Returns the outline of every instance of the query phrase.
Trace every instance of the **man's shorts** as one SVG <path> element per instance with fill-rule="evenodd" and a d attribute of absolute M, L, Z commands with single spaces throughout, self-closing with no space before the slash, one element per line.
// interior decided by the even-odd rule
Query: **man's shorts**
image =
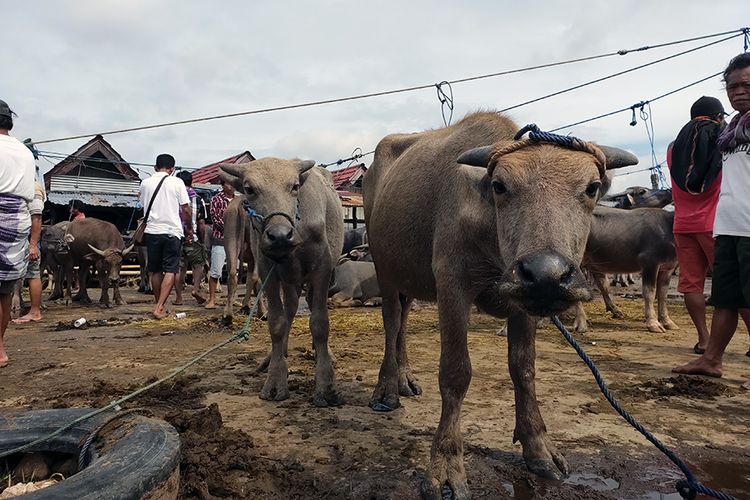
<path fill-rule="evenodd" d="M 33 261 L 29 259 L 27 266 L 27 271 L 24 279 L 37 279 L 41 278 L 41 272 L 40 268 L 41 258 Z"/>
<path fill-rule="evenodd" d="M 182 245 L 182 241 L 179 237 L 160 234 L 146 234 L 146 243 L 148 258 L 148 271 L 152 273 L 178 273 L 180 268 L 180 258 Z"/>
<path fill-rule="evenodd" d="M 0 281 L 0 295 L 10 295 L 14 293 L 16 284 L 17 284 L 18 280 L 11 280 L 7 281 Z"/>
<path fill-rule="evenodd" d="M 213 245 L 211 251 L 211 256 L 210 277 L 215 279 L 219 279 L 222 275 L 222 271 L 226 261 L 226 255 L 224 246 L 222 244 L 218 245 Z"/>
<path fill-rule="evenodd" d="M 715 258 L 712 277 L 712 289 L 711 296 L 713 305 L 717 308 L 730 309 L 748 308 L 750 301 L 750 237 L 727 236 L 721 235 L 716 237 L 715 244 Z"/>
<path fill-rule="evenodd" d="M 206 258 L 205 249 L 200 242 L 194 242 L 191 244 L 183 244 L 180 265 L 181 268 L 190 269 L 194 269 L 197 267 L 201 267 L 205 264 Z"/>
<path fill-rule="evenodd" d="M 705 279 L 709 270 L 712 268 L 714 259 L 714 240 L 711 232 L 701 232 L 699 233 L 675 233 L 674 238 L 679 268 L 678 291 L 682 293 L 704 293 Z"/>

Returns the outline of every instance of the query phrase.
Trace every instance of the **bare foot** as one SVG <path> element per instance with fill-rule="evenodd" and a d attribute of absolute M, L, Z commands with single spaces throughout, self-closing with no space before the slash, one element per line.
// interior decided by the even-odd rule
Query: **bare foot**
<path fill-rule="evenodd" d="M 201 305 L 205 303 L 207 299 L 201 295 L 199 291 L 193 291 L 191 294 L 194 299 L 195 297 L 195 299 L 199 305 Z"/>
<path fill-rule="evenodd" d="M 175 298 L 172 302 L 173 305 L 183 305 L 183 301 L 182 297 L 178 297 L 180 298 Z"/>
<path fill-rule="evenodd" d="M 742 388 L 750 391 L 750 379 L 740 386 L 742 387 Z"/>
<path fill-rule="evenodd" d="M 4 367 L 8 366 L 9 360 L 9 359 L 5 353 L 3 353 L 3 354 L 0 358 L 0 368 L 4 368 Z"/>
<path fill-rule="evenodd" d="M 152 314 L 156 319 L 160 320 L 166 318 L 169 314 L 169 313 L 164 307 L 160 307 L 160 308 L 155 309 Z"/>
<path fill-rule="evenodd" d="M 24 324 L 26 323 L 40 321 L 42 318 L 41 314 L 31 315 L 33 314 L 29 313 L 27 314 L 11 321 L 15 324 Z"/>
<path fill-rule="evenodd" d="M 671 372 L 692 375 L 704 375 L 718 378 L 722 377 L 721 364 L 715 364 L 708 361 L 702 356 L 684 365 L 673 368 Z"/>
<path fill-rule="evenodd" d="M 205 306 L 206 309 L 215 309 L 216 307 L 215 303 L 213 302 L 208 302 Z"/>

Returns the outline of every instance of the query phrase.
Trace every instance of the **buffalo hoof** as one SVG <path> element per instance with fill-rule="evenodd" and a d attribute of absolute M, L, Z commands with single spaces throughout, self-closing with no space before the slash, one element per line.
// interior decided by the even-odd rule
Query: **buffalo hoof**
<path fill-rule="evenodd" d="M 102 308 L 106 309 L 110 309 L 113 307 L 111 303 L 107 302 L 100 302 L 99 305 Z"/>
<path fill-rule="evenodd" d="M 566 460 L 563 467 L 558 466 L 558 460 L 556 457 L 554 460 L 536 459 L 525 462 L 529 471 L 542 478 L 554 480 L 563 480 L 567 475 L 568 466 Z"/>
<path fill-rule="evenodd" d="M 226 315 L 222 317 L 222 322 L 223 326 L 230 327 L 233 325 L 233 316 L 231 315 Z"/>
<path fill-rule="evenodd" d="M 667 319 L 661 319 L 660 322 L 663 326 L 665 328 L 668 330 L 675 330 L 679 329 L 679 326 L 670 319 L 666 318 Z"/>
<path fill-rule="evenodd" d="M 249 306 L 248 305 L 244 305 L 239 309 L 239 313 L 245 315 L 246 315 L 250 314 L 251 310 Z"/>
<path fill-rule="evenodd" d="M 611 310 L 612 318 L 617 319 L 625 319 L 625 315 L 619 308 L 615 308 Z"/>
<path fill-rule="evenodd" d="M 324 391 L 316 391 L 313 397 L 313 405 L 318 407 L 341 406 L 345 404 L 343 394 L 332 387 Z"/>
<path fill-rule="evenodd" d="M 290 394 L 286 381 L 282 384 L 276 384 L 269 379 L 266 382 L 259 395 L 260 399 L 268 401 L 282 401 L 289 398 Z"/>
<path fill-rule="evenodd" d="M 368 405 L 375 411 L 392 411 L 400 407 L 399 394 L 396 392 L 387 391 L 382 384 L 378 384 Z"/>
<path fill-rule="evenodd" d="M 647 320 L 646 325 L 649 331 L 655 333 L 665 333 L 666 329 L 656 320 L 651 320 L 653 321 L 648 321 Z"/>
<path fill-rule="evenodd" d="M 470 499 L 471 497 L 467 484 L 464 482 L 453 484 L 446 483 L 442 485 L 436 484 L 426 478 L 425 477 L 420 486 L 420 490 L 421 498 L 425 500 L 461 500 Z"/>
<path fill-rule="evenodd" d="M 408 397 L 417 396 L 422 394 L 422 389 L 418 384 L 410 369 L 406 369 L 401 371 L 399 375 L 399 395 Z"/>

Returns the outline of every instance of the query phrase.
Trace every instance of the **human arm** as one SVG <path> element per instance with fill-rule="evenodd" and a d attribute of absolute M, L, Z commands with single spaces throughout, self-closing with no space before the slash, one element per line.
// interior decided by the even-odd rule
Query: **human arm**
<path fill-rule="evenodd" d="M 190 205 L 191 204 L 188 203 L 180 205 L 181 217 L 182 225 L 186 242 L 193 242 L 193 236 L 192 223 L 191 221 L 192 217 Z"/>
<path fill-rule="evenodd" d="M 29 260 L 34 261 L 39 260 L 40 256 L 39 246 L 39 242 L 41 234 L 42 222 L 42 214 L 36 214 L 31 216 L 31 233 L 29 247 Z"/>

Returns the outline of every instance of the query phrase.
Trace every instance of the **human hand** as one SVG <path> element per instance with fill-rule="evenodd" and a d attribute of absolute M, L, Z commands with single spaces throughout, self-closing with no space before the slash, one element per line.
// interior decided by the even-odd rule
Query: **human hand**
<path fill-rule="evenodd" d="M 40 252 L 37 246 L 31 246 L 29 249 L 29 261 L 36 261 L 40 259 Z"/>

